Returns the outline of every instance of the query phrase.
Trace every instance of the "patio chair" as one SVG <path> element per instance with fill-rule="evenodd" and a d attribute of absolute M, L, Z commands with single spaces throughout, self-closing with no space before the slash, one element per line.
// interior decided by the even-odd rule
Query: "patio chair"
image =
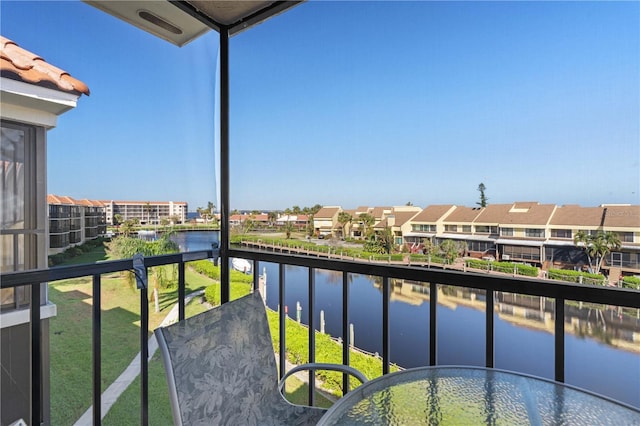
<path fill-rule="evenodd" d="M 326 410 L 321 408 L 297 405 L 288 402 L 280 391 L 285 379 L 291 374 L 303 368 L 310 370 L 327 369 L 347 372 L 365 383 L 366 379 L 359 371 L 347 366 L 330 364 L 309 364 L 290 370 L 279 383 L 276 362 L 264 304 L 259 292 L 254 293 L 166 327 L 156 329 L 155 333 L 163 360 L 168 384 L 174 425 L 210 425 L 217 424 L 244 425 L 315 425 Z"/>

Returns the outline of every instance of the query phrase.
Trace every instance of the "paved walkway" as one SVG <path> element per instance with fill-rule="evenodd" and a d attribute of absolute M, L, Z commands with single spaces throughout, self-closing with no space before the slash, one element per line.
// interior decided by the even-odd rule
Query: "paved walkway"
<path fill-rule="evenodd" d="M 121 395 L 135 379 L 140 373 L 141 369 L 140 352 L 123 372 L 104 392 L 101 397 L 101 419 L 103 420 L 110 409 Z M 73 426 L 89 426 L 93 425 L 93 407 L 91 406 L 76 422 Z M 178 304 L 176 304 L 164 319 L 160 326 L 165 326 L 176 321 L 178 317 Z M 151 359 L 158 347 L 154 334 L 149 338 L 148 347 L 148 359 Z M 193 298 L 204 294 L 204 289 L 190 294 L 185 297 L 185 305 Z"/>

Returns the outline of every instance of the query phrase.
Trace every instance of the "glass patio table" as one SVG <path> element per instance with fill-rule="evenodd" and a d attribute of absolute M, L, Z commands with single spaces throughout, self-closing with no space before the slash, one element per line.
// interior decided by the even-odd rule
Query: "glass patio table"
<path fill-rule="evenodd" d="M 531 376 L 501 370 L 471 367 L 437 367 L 416 368 L 385 375 L 370 381 L 350 392 L 332 406 L 317 425 L 445 425 L 449 424 L 462 425 L 492 424 L 521 425 L 531 424 L 566 425 L 640 425 L 640 410 L 601 396 L 564 384 Z"/>

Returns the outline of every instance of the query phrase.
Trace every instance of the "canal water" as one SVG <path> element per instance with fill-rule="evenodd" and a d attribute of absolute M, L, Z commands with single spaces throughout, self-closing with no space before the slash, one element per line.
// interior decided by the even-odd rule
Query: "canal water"
<path fill-rule="evenodd" d="M 565 379 L 567 383 L 640 407 L 640 320 L 635 312 L 624 312 L 604 306 L 581 306 L 567 303 L 565 310 Z M 553 379 L 553 300 L 497 293 L 495 321 L 495 367 Z M 485 362 L 485 331 L 484 292 L 477 290 L 441 286 L 438 295 L 438 364 L 483 366 Z M 405 368 L 429 364 L 429 287 L 420 283 L 391 280 L 390 327 L 391 361 Z M 375 278 L 356 274 L 349 274 L 349 318 L 354 330 L 354 343 L 358 348 L 371 353 L 382 353 L 382 292 Z M 319 329 L 320 311 L 324 311 L 325 331 L 333 337 L 342 337 L 342 274 L 334 271 L 315 270 L 315 304 L 314 321 Z M 296 318 L 296 305 L 302 305 L 301 322 L 308 323 L 308 271 L 304 267 L 286 266 L 285 271 L 285 302 L 290 317 Z M 171 237 L 186 251 L 209 249 L 218 236 L 216 232 L 184 232 Z M 273 309 L 278 309 L 279 265 L 261 262 L 257 271 L 267 274 L 267 305 Z"/>

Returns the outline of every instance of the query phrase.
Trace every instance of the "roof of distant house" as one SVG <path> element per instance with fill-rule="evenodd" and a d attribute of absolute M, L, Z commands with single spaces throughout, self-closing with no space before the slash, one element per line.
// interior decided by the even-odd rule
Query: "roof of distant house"
<path fill-rule="evenodd" d="M 416 216 L 419 213 L 416 211 L 404 211 L 396 212 L 394 211 L 391 215 L 387 217 L 373 227 L 377 229 L 382 228 L 389 226 L 389 217 L 392 216 L 394 217 L 393 222 L 393 227 L 400 227 Z"/>
<path fill-rule="evenodd" d="M 578 205 L 564 205 L 556 209 L 550 221 L 550 226 L 576 226 L 597 227 L 602 225 L 604 221 L 604 208 L 600 207 L 582 207 Z"/>
<path fill-rule="evenodd" d="M 371 212 L 369 212 L 373 217 L 377 219 L 380 219 L 384 218 L 385 214 L 390 214 L 392 211 L 392 207 L 388 206 L 377 206 L 379 207 L 374 207 Z"/>
<path fill-rule="evenodd" d="M 510 225 L 514 224 L 525 225 L 544 225 L 548 223 L 556 208 L 555 204 L 541 204 L 532 202 L 530 203 L 514 203 L 509 212 L 505 214 L 500 222 L 501 225 Z"/>
<path fill-rule="evenodd" d="M 474 208 L 463 206 L 457 206 L 455 210 L 450 213 L 444 218 L 443 222 L 448 223 L 464 223 L 462 222 L 470 223 L 474 221 L 485 208 Z"/>
<path fill-rule="evenodd" d="M 168 205 L 172 203 L 175 205 L 188 205 L 188 203 L 184 201 L 157 201 L 127 200 L 99 200 L 106 205 L 112 204 L 123 205 L 147 205 L 145 204 L 154 205 Z"/>
<path fill-rule="evenodd" d="M 56 67 L 50 64 L 40 57 L 22 48 L 12 41 L 0 35 L 0 75 L 3 77 L 52 89 L 72 93 L 90 95 L 89 87 L 81 81 L 73 77 L 67 72 Z"/>
<path fill-rule="evenodd" d="M 426 222 L 435 223 L 440 219 L 455 206 L 449 203 L 448 205 L 431 205 L 424 208 L 418 215 L 413 218 L 412 222 Z"/>
<path fill-rule="evenodd" d="M 335 215 L 341 210 L 341 208 L 337 206 L 330 206 L 328 207 L 324 207 L 319 210 L 314 216 L 315 220 L 326 219 L 331 219 Z"/>
<path fill-rule="evenodd" d="M 47 194 L 47 203 L 55 205 L 81 205 L 91 207 L 104 207 L 103 203 L 97 200 L 93 200 L 85 199 L 80 200 L 67 196 L 61 196 L 53 194 Z"/>
<path fill-rule="evenodd" d="M 609 227 L 621 227 L 640 228 L 640 205 L 630 205 L 626 206 L 620 205 L 604 205 L 604 226 Z"/>

